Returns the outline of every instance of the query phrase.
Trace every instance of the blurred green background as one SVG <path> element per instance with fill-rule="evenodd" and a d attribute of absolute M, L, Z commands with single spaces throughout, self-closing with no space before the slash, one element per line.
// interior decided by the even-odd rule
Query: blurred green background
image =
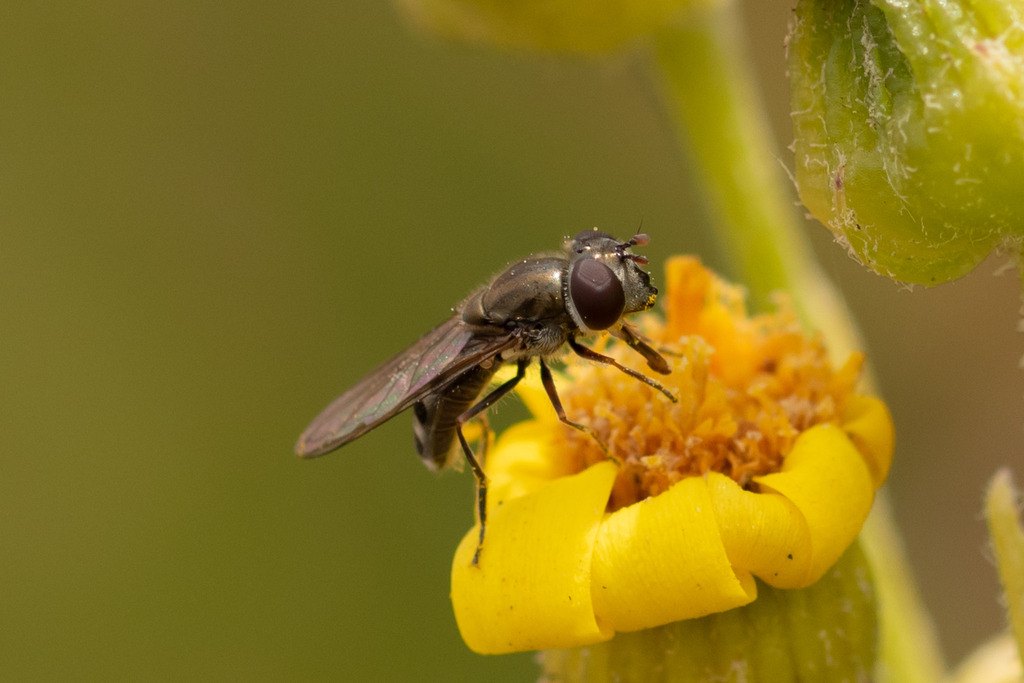
<path fill-rule="evenodd" d="M 447 598 L 450 555 L 473 518 L 469 473 L 434 475 L 418 464 L 405 415 L 328 458 L 305 463 L 290 455 L 295 436 L 334 395 L 448 315 L 450 306 L 512 258 L 559 246 L 561 237 L 595 225 L 624 236 L 643 222 L 656 279 L 666 256 L 687 250 L 724 266 L 708 237 L 641 49 L 607 62 L 544 61 L 439 43 L 410 33 L 387 2 L 236 2 L 5 4 L 0 10 L 0 380 L 2 384 L 0 504 L 0 669 L 8 679 L 534 680 L 532 655 L 480 658 L 462 645 Z M 852 301 L 897 421 L 899 446 L 889 489 L 947 653 L 956 659 L 1003 625 L 979 512 L 983 484 L 998 463 L 1020 463 L 1024 407 L 1016 277 L 992 277 L 1004 260 L 992 259 L 970 278 L 935 290 L 907 290 L 862 270 L 817 225 L 807 223 L 822 259 Z M 751 3 L 752 47 L 780 140 L 789 140 L 782 42 L 789 10 L 783 3 Z"/>

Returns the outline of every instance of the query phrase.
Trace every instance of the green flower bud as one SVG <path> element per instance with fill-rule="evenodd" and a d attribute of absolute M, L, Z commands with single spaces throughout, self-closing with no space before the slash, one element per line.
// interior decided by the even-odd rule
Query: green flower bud
<path fill-rule="evenodd" d="M 797 181 L 802 202 L 867 266 L 894 279 L 933 285 L 965 275 L 995 248 L 1019 240 L 1024 228 L 1024 33 L 1020 0 L 799 0 L 789 42 Z"/>
<path fill-rule="evenodd" d="M 715 4 L 718 0 L 397 0 L 411 19 L 429 32 L 448 38 L 488 44 L 508 48 L 525 48 L 548 52 L 600 53 L 615 50 L 630 41 L 652 32 L 685 9 Z"/>

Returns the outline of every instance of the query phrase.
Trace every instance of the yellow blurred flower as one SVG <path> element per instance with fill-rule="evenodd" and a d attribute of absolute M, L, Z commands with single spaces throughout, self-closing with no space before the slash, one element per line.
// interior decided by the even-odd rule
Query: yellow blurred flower
<path fill-rule="evenodd" d="M 408 18 L 427 32 L 451 39 L 509 48 L 529 49 L 538 51 L 594 54 L 614 51 L 631 41 L 652 33 L 692 11 L 716 4 L 721 0 L 414 0 L 395 0 Z"/>
<path fill-rule="evenodd" d="M 668 263 L 667 316 L 639 316 L 640 328 L 669 359 L 673 373 L 660 379 L 680 399 L 674 404 L 643 383 L 605 366 L 574 363 L 558 386 L 567 415 L 596 431 L 615 460 L 609 460 L 594 439 L 559 423 L 541 388 L 527 385 L 519 392 L 537 417 L 506 430 L 486 463 L 490 483 L 487 535 L 478 567 L 471 564 L 479 530 L 469 531 L 456 552 L 452 574 L 452 601 L 463 638 L 475 652 L 492 653 L 572 647 L 610 639 L 617 631 L 634 631 L 732 609 L 757 598 L 755 577 L 776 588 L 803 588 L 818 580 L 856 538 L 889 468 L 893 450 L 892 423 L 883 402 L 854 392 L 863 357 L 855 353 L 838 371 L 831 368 L 821 338 L 804 334 L 791 311 L 747 317 L 741 289 L 722 282 L 692 258 L 679 257 Z M 618 346 L 603 350 L 628 363 L 633 353 Z"/>

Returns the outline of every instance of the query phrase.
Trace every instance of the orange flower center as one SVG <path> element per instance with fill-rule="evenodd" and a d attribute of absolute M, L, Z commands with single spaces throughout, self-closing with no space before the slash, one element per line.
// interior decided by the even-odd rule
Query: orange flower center
<path fill-rule="evenodd" d="M 667 322 L 650 315 L 639 318 L 641 330 L 672 364 L 672 374 L 664 376 L 646 372 L 679 398 L 676 404 L 646 385 L 610 367 L 575 362 L 568 370 L 571 380 L 560 384 L 560 393 L 569 418 L 590 426 L 621 466 L 608 509 L 613 510 L 661 493 L 679 480 L 713 471 L 725 474 L 748 490 L 757 490 L 752 478 L 778 470 L 800 432 L 824 422 L 838 422 L 846 398 L 852 395 L 864 358 L 855 353 L 839 371 L 833 370 L 819 336 L 805 335 L 790 310 L 748 317 L 742 305 L 742 293 L 698 267 L 670 284 Z M 592 437 L 568 428 L 564 433 L 567 451 L 574 454 L 579 471 L 607 457 Z M 622 344 L 615 344 L 602 351 L 636 367 L 639 356 Z"/>

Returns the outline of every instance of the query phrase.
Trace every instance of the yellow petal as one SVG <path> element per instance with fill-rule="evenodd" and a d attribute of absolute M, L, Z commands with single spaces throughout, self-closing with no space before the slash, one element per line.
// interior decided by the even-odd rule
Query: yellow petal
<path fill-rule="evenodd" d="M 608 516 L 598 532 L 593 561 L 593 595 L 598 624 L 615 630 L 632 631 L 721 611 L 749 603 L 756 598 L 756 587 L 752 576 L 745 571 L 734 572 L 723 545 L 707 484 L 703 478 L 691 477 L 677 483 L 660 495 L 621 509 Z"/>
<path fill-rule="evenodd" d="M 800 435 L 783 463 L 782 471 L 754 478 L 764 489 L 782 494 L 797 507 L 806 521 L 810 533 L 812 557 L 808 583 L 816 581 L 839 557 L 858 535 L 872 504 L 875 490 L 870 472 L 860 453 L 843 431 L 835 425 L 823 424 L 808 429 Z"/>
<path fill-rule="evenodd" d="M 531 420 L 513 425 L 502 434 L 493 453 L 488 454 L 485 463 L 489 484 L 488 509 L 502 506 L 511 500 L 535 491 L 555 479 L 573 474 L 571 460 L 561 451 L 553 447 L 554 435 L 550 426 L 539 420 Z"/>
<path fill-rule="evenodd" d="M 807 586 L 812 566 L 811 535 L 805 519 L 795 505 L 783 496 L 775 493 L 756 493 L 745 490 L 729 477 L 717 472 L 708 472 L 707 479 L 712 501 L 722 535 L 723 543 L 730 562 L 735 566 L 747 570 L 770 585 L 779 588 L 794 588 Z"/>
<path fill-rule="evenodd" d="M 871 473 L 875 488 L 880 487 L 887 477 L 894 453 L 894 429 L 891 415 L 885 403 L 878 398 L 866 396 L 851 396 L 848 400 L 842 416 L 842 428 L 861 452 Z"/>
<path fill-rule="evenodd" d="M 560 478 L 532 494 L 509 500 L 489 514 L 486 538 L 478 566 L 470 565 L 478 537 L 478 526 L 468 533 L 457 549 L 452 570 L 452 601 L 458 626 L 466 644 L 481 655 L 527 650 L 562 648 L 608 640 L 614 633 L 596 621 L 591 596 L 591 561 L 594 543 L 617 469 L 611 461 L 600 463 L 574 476 Z"/>

